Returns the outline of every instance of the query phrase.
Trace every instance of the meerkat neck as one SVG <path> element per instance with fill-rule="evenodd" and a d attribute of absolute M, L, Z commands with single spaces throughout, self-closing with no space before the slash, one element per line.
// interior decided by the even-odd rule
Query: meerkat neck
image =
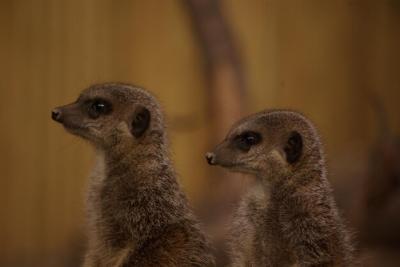
<path fill-rule="evenodd" d="M 273 179 L 263 179 L 271 181 L 271 184 L 267 186 L 269 191 L 273 194 L 275 193 L 280 196 L 280 198 L 290 195 L 303 188 L 308 186 L 313 185 L 321 184 L 326 182 L 326 171 L 324 163 L 323 155 L 319 148 L 315 148 L 306 156 L 299 162 L 295 165 L 291 171 L 287 172 L 282 172 L 277 175 L 279 177 L 273 177 Z"/>
<path fill-rule="evenodd" d="M 133 183 L 135 179 L 144 178 L 149 172 L 154 173 L 162 170 L 165 173 L 173 173 L 173 171 L 169 155 L 168 150 L 165 144 L 152 142 L 141 145 L 137 144 L 133 146 L 128 143 L 121 143 L 114 146 L 112 148 L 105 152 L 105 167 L 109 177 L 124 177 L 129 176 L 129 178 Z M 150 177 L 154 177 L 154 175 L 148 175 Z M 168 178 L 170 175 L 166 175 Z"/>

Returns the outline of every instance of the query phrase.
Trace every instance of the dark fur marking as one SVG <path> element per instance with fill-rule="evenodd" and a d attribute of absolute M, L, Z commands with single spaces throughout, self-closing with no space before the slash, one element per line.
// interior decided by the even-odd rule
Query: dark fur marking
<path fill-rule="evenodd" d="M 151 117 L 149 110 L 144 107 L 139 107 L 135 112 L 131 125 L 131 133 L 137 138 L 141 137 L 148 128 L 150 123 Z"/>
<path fill-rule="evenodd" d="M 284 148 L 285 154 L 286 154 L 286 158 L 288 163 L 292 164 L 298 161 L 301 156 L 303 148 L 303 143 L 301 135 L 297 132 L 295 131 L 290 134 L 290 135 L 288 140 Z"/>

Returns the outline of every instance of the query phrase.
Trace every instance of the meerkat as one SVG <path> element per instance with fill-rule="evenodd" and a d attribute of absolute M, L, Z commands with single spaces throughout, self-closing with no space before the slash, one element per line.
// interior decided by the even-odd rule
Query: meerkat
<path fill-rule="evenodd" d="M 234 124 L 224 140 L 213 151 L 206 154 L 208 164 L 221 166 L 233 171 L 254 175 L 259 182 L 241 201 L 231 228 L 230 252 L 233 266 L 352 266 L 352 248 L 349 237 L 332 196 L 331 187 L 327 179 L 323 153 L 319 137 L 313 124 L 304 116 L 296 112 L 281 110 L 267 110 L 246 117 Z"/>
<path fill-rule="evenodd" d="M 89 234 L 88 248 L 83 266 L 87 267 L 134 266 L 213 266 L 214 262 L 208 240 L 200 228 L 198 222 L 190 208 L 187 200 L 177 181 L 169 153 L 163 116 L 156 98 L 146 90 L 127 84 L 107 83 L 94 85 L 83 91 L 77 100 L 71 104 L 55 108 L 52 112 L 52 118 L 63 125 L 68 132 L 88 140 L 96 148 L 98 159 L 95 170 L 91 178 L 87 197 Z"/>

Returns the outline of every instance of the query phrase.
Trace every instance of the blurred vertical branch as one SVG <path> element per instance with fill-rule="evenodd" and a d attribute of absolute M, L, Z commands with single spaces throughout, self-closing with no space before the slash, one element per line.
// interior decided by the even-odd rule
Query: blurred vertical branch
<path fill-rule="evenodd" d="M 197 37 L 203 49 L 204 56 L 206 63 L 205 69 L 207 73 L 208 92 L 207 93 L 209 101 L 208 113 L 208 117 L 211 129 L 209 137 L 209 144 L 210 149 L 225 136 L 227 131 L 234 122 L 242 116 L 244 108 L 245 84 L 245 77 L 241 63 L 240 56 L 235 42 L 227 22 L 223 16 L 220 1 L 210 0 L 189 0 L 184 2 L 187 5 Z M 209 176 L 210 189 L 200 209 L 202 217 L 208 221 L 209 230 L 216 238 L 215 242 L 218 250 L 224 237 L 224 226 L 226 221 L 230 219 L 232 203 L 238 199 L 243 188 L 243 182 L 236 175 L 213 169 L 213 175 Z M 218 265 L 224 265 L 222 253 L 218 253 L 217 257 Z"/>
<path fill-rule="evenodd" d="M 365 101 L 358 103 L 354 103 L 354 106 L 362 110 L 371 109 L 375 117 L 377 135 L 370 149 L 366 150 L 369 155 L 365 172 L 365 177 L 361 177 L 362 182 L 359 187 L 361 197 L 359 201 L 360 208 L 353 213 L 352 218 L 360 230 L 359 239 L 363 242 L 362 246 L 371 246 L 374 242 L 389 243 L 398 243 L 400 235 L 398 233 L 400 217 L 398 213 L 400 206 L 400 170 L 399 166 L 400 158 L 399 150 L 400 144 L 398 137 L 394 135 L 389 123 L 390 117 L 385 108 L 384 100 L 378 93 L 384 85 L 379 79 L 381 68 L 389 63 L 387 57 L 374 57 L 381 47 L 385 48 L 390 42 L 390 38 L 385 38 L 389 29 L 382 30 L 379 24 L 386 20 L 391 8 L 388 2 L 384 4 L 369 0 L 361 4 L 355 1 L 350 5 L 349 9 L 353 15 L 351 21 L 352 29 L 349 33 L 349 45 L 352 59 L 351 68 L 353 83 L 352 89 Z M 366 116 L 360 117 L 364 124 L 368 124 Z M 388 74 L 384 73 L 383 78 Z M 367 139 L 367 134 L 363 137 Z"/>
<path fill-rule="evenodd" d="M 376 93 L 371 90 L 367 90 L 368 95 L 377 120 L 377 136 L 373 146 L 370 150 L 368 171 L 364 186 L 364 197 L 363 201 L 364 208 L 361 229 L 361 239 L 368 245 L 387 245 L 398 244 L 400 239 L 399 231 L 400 215 L 399 217 L 400 205 L 400 138 L 393 133 L 389 123 L 389 115 L 384 106 L 383 100 Z"/>
<path fill-rule="evenodd" d="M 244 75 L 238 51 L 228 26 L 222 14 L 220 2 L 213 0 L 189 0 L 186 1 L 193 23 L 196 33 L 204 52 L 204 57 L 206 61 L 206 70 L 208 79 L 209 89 L 210 109 L 209 109 L 212 126 L 215 138 L 222 138 L 231 124 L 235 119 L 239 118 L 242 113 L 245 88 Z"/>

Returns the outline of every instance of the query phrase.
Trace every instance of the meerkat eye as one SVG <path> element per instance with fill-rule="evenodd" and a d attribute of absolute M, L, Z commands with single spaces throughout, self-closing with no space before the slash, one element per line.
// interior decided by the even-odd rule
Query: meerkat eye
<path fill-rule="evenodd" d="M 104 115 L 110 113 L 111 111 L 111 104 L 108 102 L 104 100 L 100 99 L 96 99 L 89 104 L 88 113 L 89 117 L 93 119 L 95 119 L 99 117 L 100 115 Z"/>
<path fill-rule="evenodd" d="M 245 152 L 249 151 L 251 147 L 260 143 L 261 141 L 261 136 L 259 133 L 251 131 L 249 131 L 241 134 L 236 137 L 235 140 L 236 147 Z"/>

